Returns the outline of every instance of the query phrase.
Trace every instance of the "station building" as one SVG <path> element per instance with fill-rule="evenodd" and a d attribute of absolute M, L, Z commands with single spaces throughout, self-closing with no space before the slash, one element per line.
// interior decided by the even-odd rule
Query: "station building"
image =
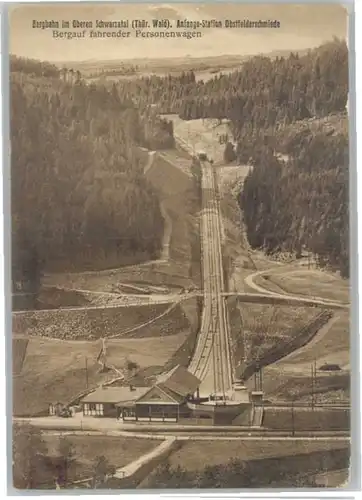
<path fill-rule="evenodd" d="M 134 387 L 130 386 L 124 387 L 113 387 L 100 387 L 83 398 L 81 402 L 83 411 L 83 415 L 87 416 L 104 417 L 117 417 L 118 413 L 117 403 L 123 402 L 126 404 L 133 402 L 150 388 L 142 387 Z"/>
<path fill-rule="evenodd" d="M 200 384 L 200 380 L 183 367 L 178 365 L 171 370 L 158 377 L 154 385 L 150 387 L 106 387 L 100 388 L 89 394 L 82 399 L 83 415 L 106 417 L 116 417 L 126 422 L 176 422 L 190 413 L 187 403 L 193 400 L 197 393 Z"/>

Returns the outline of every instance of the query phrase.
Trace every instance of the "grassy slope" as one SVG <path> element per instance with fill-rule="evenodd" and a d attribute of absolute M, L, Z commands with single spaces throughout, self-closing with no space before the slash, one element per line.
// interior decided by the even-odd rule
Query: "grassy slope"
<path fill-rule="evenodd" d="M 350 411 L 347 409 L 320 409 L 312 411 L 309 409 L 304 409 L 296 408 L 294 411 L 294 429 L 307 430 L 348 430 L 350 427 Z M 293 425 L 292 413 L 290 409 L 278 408 L 266 408 L 263 421 L 263 426 L 267 428 L 283 430 L 292 429 Z"/>
<path fill-rule="evenodd" d="M 93 436 L 81 436 L 71 435 L 66 438 L 73 446 L 74 453 L 76 461 L 75 467 L 71 469 L 69 479 L 74 481 L 79 479 L 91 477 L 93 473 L 93 465 L 95 457 L 103 455 L 108 459 L 110 464 L 114 465 L 117 468 L 122 467 L 135 460 L 144 454 L 155 448 L 160 442 L 159 440 L 143 439 L 121 437 Z M 47 434 L 44 434 L 43 437 L 50 455 L 57 455 L 59 443 L 59 436 Z"/>
<path fill-rule="evenodd" d="M 269 290 L 289 294 L 294 294 L 307 297 L 316 296 L 328 299 L 340 301 L 347 303 L 349 300 L 349 282 L 337 276 L 315 269 L 303 269 L 295 267 L 293 270 L 274 269 L 267 273 L 267 280 L 261 276 L 255 277 L 255 283 Z M 277 288 L 273 287 L 275 284 Z"/>
<path fill-rule="evenodd" d="M 216 441 L 190 442 L 185 443 L 180 450 L 175 451 L 170 458 L 170 462 L 173 467 L 181 466 L 189 470 L 202 470 L 205 466 L 205 457 L 207 457 L 207 465 L 215 465 L 224 463 L 233 458 L 244 460 L 263 459 L 274 457 L 284 457 L 311 452 L 346 448 L 346 443 L 342 442 L 332 442 L 327 440 L 315 441 L 269 441 L 265 440 L 255 441 Z"/>
<path fill-rule="evenodd" d="M 348 312 L 343 311 L 336 314 L 337 319 L 331 326 L 327 334 L 321 337 L 311 346 L 292 354 L 284 363 L 292 364 L 297 366 L 302 363 L 310 363 L 316 360 L 318 366 L 325 362 L 341 364 L 341 366 L 346 366 L 344 361 L 347 361 L 347 366 L 349 363 L 349 351 L 350 347 L 349 322 L 350 320 Z"/>
<path fill-rule="evenodd" d="M 311 369 L 312 363 L 316 362 L 317 370 L 325 363 L 339 364 L 343 370 L 335 372 L 327 372 L 317 371 L 316 390 L 323 391 L 325 395 L 319 394 L 317 400 L 330 399 L 348 399 L 350 383 L 349 376 L 349 352 L 350 347 L 349 330 L 349 316 L 347 312 L 341 312 L 336 315 L 336 320 L 331 322 L 331 326 L 321 335 L 317 335 L 313 341 L 280 361 L 264 369 L 264 389 L 267 395 L 284 399 L 289 397 L 293 394 L 298 394 L 300 399 L 305 399 L 304 395 L 311 393 Z"/>
<path fill-rule="evenodd" d="M 266 368 L 264 372 L 264 384 L 263 388 L 267 398 L 272 397 L 283 401 L 295 398 L 299 401 L 311 401 L 311 396 L 314 391 L 316 395 L 315 398 L 316 402 L 343 400 L 348 399 L 350 394 L 350 378 L 349 373 L 344 372 L 340 372 L 318 375 L 314 383 L 314 389 L 312 388 L 311 369 L 311 365 L 309 365 L 309 375 L 306 374 L 280 370 L 272 366 Z"/>
<path fill-rule="evenodd" d="M 34 414 L 47 409 L 49 403 L 58 401 L 68 402 L 79 393 L 86 389 L 86 380 L 85 361 L 87 357 L 89 387 L 93 387 L 105 380 L 114 378 L 116 375 L 113 371 L 106 374 L 99 374 L 100 365 L 96 364 L 96 358 L 100 350 L 100 342 L 68 341 L 30 338 L 26 357 L 21 374 L 13 379 L 13 410 L 15 415 Z M 126 339 L 109 341 L 108 356 L 108 364 L 111 364 L 121 369 L 127 359 L 137 362 L 142 369 L 155 365 L 163 365 L 184 341 L 187 334 L 181 333 L 176 335 L 162 338 L 136 339 Z"/>
<path fill-rule="evenodd" d="M 320 311 L 320 309 L 285 306 L 276 306 L 257 304 L 246 304 L 231 298 L 228 301 L 230 325 L 231 325 L 231 336 L 233 343 L 233 351 L 236 363 L 239 364 L 244 357 L 247 363 L 254 359 L 256 354 L 262 356 L 270 349 L 282 342 L 286 342 L 296 334 L 302 326 L 313 319 Z"/>
<path fill-rule="evenodd" d="M 122 283 L 136 285 L 134 286 L 157 285 L 163 286 L 170 290 L 177 290 L 191 283 L 187 275 L 187 267 L 181 262 L 177 263 L 172 263 L 172 267 L 167 263 L 152 264 L 152 263 L 109 270 L 107 271 L 87 273 L 57 274 L 45 276 L 44 284 L 52 284 L 59 286 L 89 290 L 94 291 L 115 292 L 122 288 Z"/>

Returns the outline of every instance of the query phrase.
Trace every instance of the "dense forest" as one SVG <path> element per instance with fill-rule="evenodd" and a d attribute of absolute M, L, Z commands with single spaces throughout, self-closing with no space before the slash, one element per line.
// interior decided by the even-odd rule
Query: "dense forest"
<path fill-rule="evenodd" d="M 288 252 L 301 256 L 303 250 L 312 253 L 321 267 L 327 266 L 339 270 L 343 277 L 349 277 L 349 225 L 348 138 L 343 134 L 327 135 L 323 132 L 312 132 L 306 129 L 301 133 L 297 133 L 288 140 L 286 148 L 288 152 L 285 160 L 278 159 L 272 153 L 262 152 L 245 180 L 244 188 L 239 198 L 240 205 L 243 211 L 249 241 L 253 248 L 263 248 L 267 253 Z"/>
<path fill-rule="evenodd" d="M 207 81 L 198 81 L 192 71 L 176 76 L 157 77 L 153 76 L 137 80 L 136 84 L 127 82 L 120 82 L 120 93 L 128 97 L 133 89 L 140 107 L 156 106 L 161 113 L 178 113 L 181 118 L 188 120 L 202 118 L 228 119 L 233 142 L 227 141 L 224 157 L 226 162 L 236 161 L 253 165 L 239 199 L 251 246 L 263 249 L 269 253 L 287 251 L 300 255 L 303 250 L 313 253 L 321 266 L 329 266 L 340 271 L 345 278 L 349 275 L 348 158 L 348 126 L 336 131 L 311 129 L 309 122 L 336 113 L 341 115 L 341 121 L 347 122 L 345 115 L 348 92 L 348 50 L 345 42 L 335 39 L 301 56 L 294 52 L 288 57 L 269 58 L 262 56 L 253 57 L 243 63 L 240 69 L 229 74 L 219 75 Z M 278 153 L 284 153 L 284 160 L 280 160 Z M 295 124 L 306 123 L 302 128 Z"/>
<path fill-rule="evenodd" d="M 323 116 L 329 113 L 344 110 L 348 91 L 348 52 L 345 42 L 336 39 L 302 56 L 292 52 L 289 57 L 278 57 L 274 59 L 264 56 L 253 57 L 243 63 L 240 69 L 228 74 L 220 74 L 206 81 L 201 80 L 197 81 L 194 71 L 184 72 L 178 76 L 159 76 L 153 75 L 131 81 L 121 80 L 118 85 L 123 95 L 137 99 L 139 106 L 155 105 L 160 113 L 178 113 L 181 118 L 188 120 L 200 118 L 229 118 L 236 140 L 250 129 L 257 131 L 282 123 L 288 124 L 294 121 L 312 116 Z"/>
<path fill-rule="evenodd" d="M 49 65 L 13 58 L 11 78 L 11 131 L 12 245 L 13 283 L 29 292 L 36 292 L 39 286 L 41 273 L 59 261 L 67 268 L 73 264 L 88 262 L 91 268 L 97 262 L 122 264 L 127 256 L 132 259 L 156 257 L 160 248 L 163 230 L 163 221 L 156 194 L 142 173 L 148 157 L 140 146 L 152 149 L 172 147 L 174 143 L 172 124 L 148 111 L 140 113 L 131 100 L 122 100 L 116 88 L 64 81 L 58 74 L 54 76 Z M 44 77 L 44 66 L 48 72 Z"/>
<path fill-rule="evenodd" d="M 59 77 L 60 71 L 58 67 L 48 62 L 44 62 L 32 59 L 14 56 L 10 54 L 10 72 L 20 72 L 24 74 L 41 77 L 41 76 L 48 77 Z"/>
<path fill-rule="evenodd" d="M 164 113 L 178 113 L 183 119 L 212 118 L 229 120 L 231 141 L 227 140 L 224 158 L 226 162 L 238 161 L 252 166 L 239 199 L 250 244 L 269 253 L 287 251 L 300 255 L 304 249 L 315 254 L 320 265 L 334 267 L 347 277 L 349 273 L 348 178 L 348 129 L 329 131 L 312 129 L 309 121 L 345 112 L 348 90 L 348 52 L 345 42 L 336 39 L 302 56 L 292 52 L 289 57 L 254 57 L 244 62 L 239 70 L 204 81 L 197 80 L 193 70 L 177 76 L 150 76 L 107 84 L 87 84 L 78 72 L 27 59 L 11 58 L 11 130 L 13 281 L 37 289 L 42 271 L 56 262 L 86 261 L 95 268 L 95 261 L 125 263 L 128 257 L 152 258 L 157 255 L 161 242 L 163 223 L 156 195 L 143 176 L 143 169 L 147 159 L 140 146 L 153 150 L 174 147 L 173 124 L 157 115 Z M 194 175 L 199 176 L 195 164 Z"/>
<path fill-rule="evenodd" d="M 305 473 L 301 473 L 294 463 L 289 467 L 290 457 L 278 457 L 278 460 L 272 459 L 245 461 L 237 458 L 231 459 L 227 462 L 216 465 L 206 465 L 203 469 L 195 471 L 188 470 L 179 465 L 174 467 L 167 462 L 158 468 L 150 477 L 150 483 L 148 487 L 160 489 L 182 489 L 245 488 L 265 488 L 276 487 L 280 488 L 303 487 L 317 487 L 314 478 Z M 297 457 L 304 466 L 308 460 L 308 456 Z"/>

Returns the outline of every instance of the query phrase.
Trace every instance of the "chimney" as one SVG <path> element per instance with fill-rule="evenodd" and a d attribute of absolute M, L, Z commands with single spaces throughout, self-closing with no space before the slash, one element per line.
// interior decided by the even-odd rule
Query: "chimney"
<path fill-rule="evenodd" d="M 130 391 L 134 391 L 135 390 L 133 385 L 130 385 L 129 387 Z"/>

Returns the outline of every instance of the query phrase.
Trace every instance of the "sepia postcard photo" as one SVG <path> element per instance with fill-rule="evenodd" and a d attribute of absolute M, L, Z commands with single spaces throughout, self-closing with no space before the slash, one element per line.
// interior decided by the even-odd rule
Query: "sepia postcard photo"
<path fill-rule="evenodd" d="M 338 4 L 290 4 L 184 3 L 9 4 L 8 9 L 11 211 L 12 358 L 12 487 L 19 490 L 275 488 L 347 488 L 350 472 L 350 322 L 348 10 Z"/>

